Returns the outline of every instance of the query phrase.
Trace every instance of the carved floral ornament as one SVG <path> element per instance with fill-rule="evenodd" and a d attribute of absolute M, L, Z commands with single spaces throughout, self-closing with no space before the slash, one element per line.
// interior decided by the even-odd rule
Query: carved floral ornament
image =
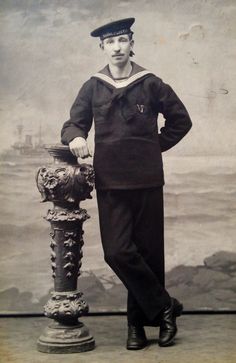
<path fill-rule="evenodd" d="M 62 320 L 67 320 L 76 319 L 83 314 L 88 312 L 88 306 L 86 302 L 82 298 L 81 300 L 82 294 L 81 292 L 73 293 L 62 293 L 60 294 L 55 292 L 45 306 L 45 315 L 50 318 Z"/>
<path fill-rule="evenodd" d="M 73 222 L 78 221 L 82 223 L 83 222 L 89 218 L 90 218 L 86 210 L 81 208 L 78 208 L 80 209 L 70 211 L 66 210 L 59 210 L 59 211 L 55 209 L 51 210 L 48 210 L 47 217 L 46 215 L 46 220 L 50 222 Z"/>
<path fill-rule="evenodd" d="M 91 194 L 90 194 L 93 189 L 94 183 L 94 171 L 91 165 L 85 164 L 78 165 L 54 166 L 41 167 L 38 171 L 36 176 L 36 180 L 38 189 L 41 194 L 42 198 L 42 202 L 50 201 L 57 202 L 62 202 L 77 203 L 88 198 L 91 199 Z"/>
<path fill-rule="evenodd" d="M 82 264 L 82 258 L 83 256 L 82 247 L 84 243 L 83 238 L 84 233 L 82 229 L 82 224 L 80 226 L 73 230 L 66 231 L 61 228 L 55 227 L 53 229 L 50 233 L 51 238 L 50 246 L 52 250 L 51 253 L 51 266 L 53 271 L 52 276 L 54 278 L 56 277 L 57 265 L 57 258 L 58 248 L 61 249 L 63 245 L 58 246 L 55 239 L 56 235 L 56 232 L 62 233 L 64 237 L 63 246 L 64 247 L 63 252 L 64 259 L 65 263 L 64 263 L 63 267 L 66 272 L 66 278 L 73 278 L 75 272 L 79 277 L 80 273 L 80 268 Z M 80 209 L 81 213 L 83 214 L 84 210 Z M 71 221 L 67 219 L 67 223 Z M 87 211 L 85 214 L 87 218 Z"/>

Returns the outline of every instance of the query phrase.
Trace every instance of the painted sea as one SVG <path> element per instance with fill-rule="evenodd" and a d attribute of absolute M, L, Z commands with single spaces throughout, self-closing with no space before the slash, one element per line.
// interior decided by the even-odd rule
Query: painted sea
<path fill-rule="evenodd" d="M 165 174 L 165 241 L 167 286 L 171 293 L 183 300 L 187 309 L 236 309 L 236 227 L 236 157 L 180 157 L 164 156 Z M 0 180 L 1 184 L 0 199 L 0 244 L 1 248 L 0 261 L 0 310 L 4 312 L 21 311 L 36 312 L 41 310 L 53 285 L 50 268 L 49 225 L 43 218 L 50 207 L 51 203 L 41 203 L 35 180 L 35 175 L 38 168 L 49 161 L 44 158 L 0 158 Z M 91 217 L 84 225 L 85 234 L 84 238 L 82 275 L 79 279 L 79 287 L 84 293 L 85 299 L 89 302 L 91 311 L 113 311 L 125 309 L 126 291 L 103 260 L 98 224 L 95 191 L 92 199 L 81 203 L 82 207 L 87 209 Z"/>

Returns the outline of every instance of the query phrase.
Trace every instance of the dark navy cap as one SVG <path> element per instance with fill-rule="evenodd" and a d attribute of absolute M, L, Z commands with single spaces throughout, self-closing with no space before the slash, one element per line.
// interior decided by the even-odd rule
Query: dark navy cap
<path fill-rule="evenodd" d="M 126 18 L 117 21 L 111 22 L 100 27 L 91 32 L 90 35 L 94 37 L 98 37 L 102 40 L 109 37 L 125 34 L 133 33 L 130 29 L 134 22 L 135 22 L 135 18 Z"/>

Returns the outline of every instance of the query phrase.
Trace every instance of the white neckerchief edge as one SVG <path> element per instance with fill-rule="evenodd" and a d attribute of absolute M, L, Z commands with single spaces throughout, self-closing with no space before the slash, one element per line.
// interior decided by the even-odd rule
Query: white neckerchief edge
<path fill-rule="evenodd" d="M 138 79 L 144 76 L 144 75 L 151 74 L 151 72 L 146 70 L 145 70 L 137 73 L 127 79 L 116 82 L 110 77 L 104 74 L 98 72 L 91 77 L 94 77 L 99 78 L 106 82 L 110 84 L 114 87 L 117 88 L 121 88 L 126 87 Z"/>

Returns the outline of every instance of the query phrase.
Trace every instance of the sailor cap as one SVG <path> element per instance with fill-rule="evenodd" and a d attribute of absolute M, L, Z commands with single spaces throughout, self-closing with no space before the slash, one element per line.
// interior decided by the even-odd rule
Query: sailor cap
<path fill-rule="evenodd" d="M 135 18 L 127 18 L 111 22 L 100 27 L 94 30 L 89 34 L 94 37 L 98 37 L 102 40 L 109 37 L 117 36 L 125 34 L 133 33 L 130 29 L 134 22 L 135 22 Z"/>

